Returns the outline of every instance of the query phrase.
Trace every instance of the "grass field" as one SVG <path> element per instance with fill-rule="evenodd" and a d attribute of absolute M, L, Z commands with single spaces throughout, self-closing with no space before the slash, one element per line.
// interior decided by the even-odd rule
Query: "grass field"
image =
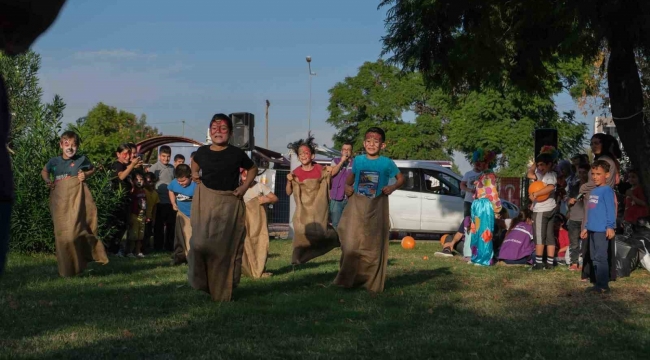
<path fill-rule="evenodd" d="M 584 292 L 587 284 L 580 282 L 578 274 L 562 269 L 533 273 L 522 267 L 474 267 L 457 259 L 435 258 L 432 254 L 440 248 L 439 243 L 419 241 L 415 250 L 405 251 L 396 242 L 390 246 L 386 291 L 381 294 L 370 294 L 363 290 L 343 290 L 331 285 L 338 268 L 339 249 L 292 271 L 290 241 L 271 241 L 268 269 L 275 276 L 258 280 L 243 278 L 232 303 L 212 303 L 207 294 L 190 289 L 186 280 L 187 266 L 170 267 L 168 256 L 160 254 L 140 260 L 112 258 L 107 266 L 92 265 L 82 276 L 69 279 L 58 278 L 54 256 L 11 255 L 7 272 L 0 280 L 0 358 L 42 358 L 259 359 L 322 359 L 326 358 L 397 359 L 463 358 L 468 359 L 650 359 L 650 273 L 643 269 L 636 270 L 631 277 L 612 283 L 611 295 L 591 295 Z"/>

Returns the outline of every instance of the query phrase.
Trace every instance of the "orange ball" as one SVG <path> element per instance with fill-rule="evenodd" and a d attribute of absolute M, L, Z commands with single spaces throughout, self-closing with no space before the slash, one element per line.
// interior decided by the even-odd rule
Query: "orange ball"
<path fill-rule="evenodd" d="M 414 238 L 410 236 L 407 236 L 403 238 L 401 242 L 401 246 L 405 249 L 409 250 L 414 248 L 415 246 L 415 240 Z"/>
<path fill-rule="evenodd" d="M 449 235 L 450 234 L 445 234 L 441 236 L 440 240 L 440 244 L 443 245 L 444 245 L 446 240 Z"/>
<path fill-rule="evenodd" d="M 530 195 L 535 192 L 537 192 L 541 190 L 547 186 L 541 181 L 536 181 L 532 183 L 531 183 L 528 190 L 529 195 Z M 550 192 L 549 194 L 538 196 L 536 197 L 535 201 L 540 202 L 544 201 L 548 199 L 550 195 Z"/>

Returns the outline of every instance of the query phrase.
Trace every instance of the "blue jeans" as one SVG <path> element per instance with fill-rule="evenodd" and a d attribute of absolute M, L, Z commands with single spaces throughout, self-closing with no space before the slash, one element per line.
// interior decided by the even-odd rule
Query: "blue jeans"
<path fill-rule="evenodd" d="M 332 225 L 335 229 L 337 228 L 341 218 L 344 209 L 347 204 L 347 199 L 345 199 L 341 201 L 334 200 L 330 200 L 329 208 Z"/>
<path fill-rule="evenodd" d="M 12 205 L 10 202 L 0 202 L 0 274 L 2 274 L 4 269 L 6 259 L 6 255 L 8 251 L 9 238 L 10 234 L 10 221 Z"/>
<path fill-rule="evenodd" d="M 608 255 L 609 241 L 606 237 L 606 233 L 602 232 L 593 232 L 589 231 L 590 256 L 592 260 L 595 274 L 595 287 L 602 289 L 608 289 L 609 275 Z"/>

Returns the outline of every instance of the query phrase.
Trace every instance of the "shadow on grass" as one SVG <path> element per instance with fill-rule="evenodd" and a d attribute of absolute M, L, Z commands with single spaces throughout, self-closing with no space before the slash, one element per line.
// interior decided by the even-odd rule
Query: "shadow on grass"
<path fill-rule="evenodd" d="M 293 266 L 291 265 L 286 266 L 273 270 L 274 276 L 278 276 L 294 272 L 298 272 L 310 269 L 315 269 L 320 267 L 339 263 L 335 260 L 330 260 L 317 262 L 312 260 L 312 261 L 302 264 Z"/>

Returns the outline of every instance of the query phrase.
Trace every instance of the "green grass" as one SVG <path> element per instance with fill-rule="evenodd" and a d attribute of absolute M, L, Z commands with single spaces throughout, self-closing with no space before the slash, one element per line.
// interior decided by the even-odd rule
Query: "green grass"
<path fill-rule="evenodd" d="M 64 358 L 243 359 L 310 358 L 403 359 L 456 358 L 479 359 L 641 359 L 650 357 L 650 273 L 643 269 L 636 270 L 631 277 L 612 283 L 612 295 L 591 295 L 583 293 L 588 284 L 580 283 L 578 274 L 561 269 L 532 273 L 521 267 L 474 267 L 457 259 L 435 258 L 432 254 L 440 248 L 439 243 L 419 241 L 415 250 L 407 251 L 392 242 L 385 293 L 372 294 L 362 290 L 343 290 L 331 285 L 338 268 L 339 249 L 292 271 L 290 264 L 291 241 L 271 241 L 268 268 L 275 276 L 258 280 L 243 278 L 232 303 L 213 303 L 207 294 L 191 289 L 186 282 L 187 266 L 171 267 L 167 255 L 157 255 L 141 260 L 111 258 L 107 266 L 93 265 L 81 276 L 68 279 L 58 278 L 54 256 L 11 254 L 6 274 L 0 280 L 0 358 Z"/>

